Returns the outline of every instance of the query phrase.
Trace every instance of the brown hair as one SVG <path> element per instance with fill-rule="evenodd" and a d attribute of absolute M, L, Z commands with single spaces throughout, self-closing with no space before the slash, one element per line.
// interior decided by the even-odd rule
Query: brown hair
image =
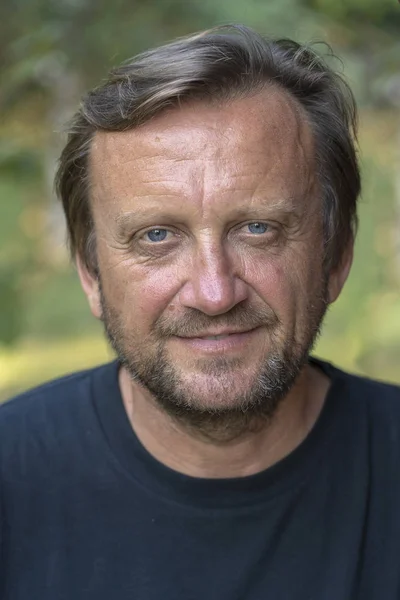
<path fill-rule="evenodd" d="M 180 101 L 194 99 L 224 99 L 251 94 L 267 84 L 278 85 L 298 101 L 305 111 L 314 134 L 317 170 L 322 194 L 326 268 L 331 269 L 338 265 L 346 248 L 355 234 L 357 223 L 356 205 L 360 189 L 360 178 L 355 147 L 357 113 L 353 96 L 347 84 L 311 48 L 286 39 L 280 40 L 267 39 L 247 27 L 237 25 L 218 27 L 142 53 L 113 70 L 105 82 L 87 94 L 70 124 L 67 143 L 61 155 L 56 180 L 56 190 L 61 199 L 66 217 L 71 256 L 79 255 L 91 272 L 96 272 L 95 235 L 89 200 L 89 184 L 88 161 L 91 142 L 96 131 L 121 131 L 138 127 L 167 107 L 178 106 Z"/>

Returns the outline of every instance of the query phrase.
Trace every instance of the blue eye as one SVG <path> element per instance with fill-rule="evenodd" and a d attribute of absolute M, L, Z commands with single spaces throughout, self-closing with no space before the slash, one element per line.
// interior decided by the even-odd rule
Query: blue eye
<path fill-rule="evenodd" d="M 265 233 L 268 229 L 268 225 L 267 224 L 258 222 L 254 222 L 247 225 L 249 232 L 255 234 L 261 234 Z"/>
<path fill-rule="evenodd" d="M 167 236 L 168 232 L 168 230 L 160 228 L 156 228 L 147 232 L 146 235 L 151 242 L 160 242 L 165 240 Z"/>

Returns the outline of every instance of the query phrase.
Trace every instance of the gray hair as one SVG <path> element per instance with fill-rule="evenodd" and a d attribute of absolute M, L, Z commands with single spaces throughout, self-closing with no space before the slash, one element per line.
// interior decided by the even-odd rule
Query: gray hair
<path fill-rule="evenodd" d="M 305 112 L 314 135 L 317 172 L 322 193 L 325 254 L 324 263 L 328 271 L 340 264 L 344 252 L 355 236 L 357 225 L 357 198 L 360 192 L 360 177 L 355 145 L 357 122 L 357 113 L 354 99 L 348 84 L 320 58 L 313 49 L 288 39 L 266 39 L 251 29 L 240 25 L 219 27 L 175 41 L 140 54 L 110 72 L 108 79 L 85 96 L 69 127 L 67 142 L 60 158 L 56 179 L 56 191 L 62 202 L 66 218 L 70 250 L 73 257 L 79 255 L 91 272 L 96 273 L 97 268 L 94 227 L 89 200 L 89 152 L 95 131 L 123 131 L 138 127 L 168 107 L 178 107 L 180 102 L 188 100 L 226 100 L 252 94 L 269 84 L 277 85 L 296 99 Z"/>

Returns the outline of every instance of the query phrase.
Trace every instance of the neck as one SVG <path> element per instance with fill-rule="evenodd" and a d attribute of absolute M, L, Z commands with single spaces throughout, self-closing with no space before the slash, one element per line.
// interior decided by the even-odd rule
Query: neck
<path fill-rule="evenodd" d="M 271 466 L 286 456 L 304 440 L 320 414 L 330 383 L 329 379 L 317 368 L 306 365 L 290 392 L 281 402 L 272 418 L 268 420 L 260 418 L 258 422 L 253 422 L 236 436 L 220 437 L 219 439 L 205 438 L 172 418 L 158 405 L 148 392 L 131 379 L 124 368 L 120 369 L 119 380 L 124 405 L 131 424 L 136 434 L 143 445 L 158 461 L 177 471 L 194 477 L 211 478 L 223 478 L 240 477 L 257 473 Z"/>

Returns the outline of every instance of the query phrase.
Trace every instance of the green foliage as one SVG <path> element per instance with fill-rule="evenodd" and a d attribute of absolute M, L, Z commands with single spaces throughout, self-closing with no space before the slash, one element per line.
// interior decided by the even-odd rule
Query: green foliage
<path fill-rule="evenodd" d="M 345 23 L 348 26 L 353 23 L 360 27 L 364 24 L 371 26 L 384 28 L 394 33 L 400 29 L 400 10 L 398 4 L 392 0 L 381 0 L 378 2 L 374 0 L 306 0 L 305 4 L 311 8 L 331 17 L 337 21 Z"/>
<path fill-rule="evenodd" d="M 3 181 L 22 178 L 25 180 L 29 180 L 36 177 L 37 173 L 40 172 L 40 159 L 35 152 L 26 148 L 21 148 L 11 143 L 6 144 L 4 141 L 0 146 L 0 176 Z"/>
<path fill-rule="evenodd" d="M 48 342 L 52 340 L 77 337 L 84 331 L 86 335 L 99 331 L 99 326 L 90 313 L 83 292 L 80 287 L 77 274 L 74 269 L 65 267 L 59 268 L 47 268 L 38 280 L 30 285 L 30 302 L 25 311 L 25 327 L 30 337 Z"/>
<path fill-rule="evenodd" d="M 11 345 L 18 337 L 22 332 L 22 326 L 23 322 L 21 318 L 22 308 L 21 296 L 18 284 L 18 279 L 14 271 L 0 266 L 0 320 L 0 343 L 7 345 Z"/>
<path fill-rule="evenodd" d="M 0 305 L 0 344 L 12 345 L 17 342 L 25 327 L 25 305 L 24 300 L 26 293 L 24 282 L 29 275 L 36 267 L 34 251 L 34 240 L 28 237 L 21 224 L 26 223 L 25 227 L 33 230 L 31 219 L 24 219 L 27 197 L 34 199 L 34 190 L 37 186 L 38 164 L 33 154 L 26 150 L 19 151 L 14 148 L 10 147 L 7 152 L 0 145 Z"/>

